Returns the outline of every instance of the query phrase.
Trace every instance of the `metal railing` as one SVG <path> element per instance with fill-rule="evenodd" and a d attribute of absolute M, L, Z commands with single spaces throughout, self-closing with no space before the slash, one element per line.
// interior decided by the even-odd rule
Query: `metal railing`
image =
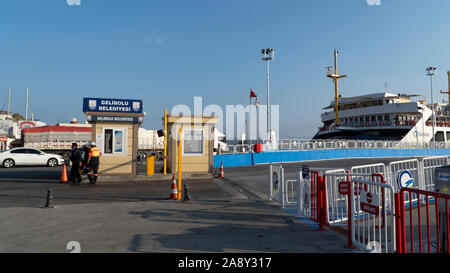
<path fill-rule="evenodd" d="M 413 252 L 418 248 L 422 253 L 422 240 L 424 249 L 437 244 L 436 249 L 444 244 L 448 248 L 444 251 L 448 252 L 450 247 L 450 238 L 448 226 L 449 220 L 448 202 L 450 195 L 435 193 L 434 169 L 449 164 L 450 157 L 427 157 L 429 158 L 397 161 L 386 165 L 382 163 L 352 167 L 351 172 L 344 169 L 314 169 L 305 168 L 306 174 L 303 169 L 297 171 L 296 188 L 293 180 L 284 180 L 285 172 L 282 165 L 269 165 L 269 199 L 280 203 L 283 208 L 294 205 L 294 216 L 311 220 L 319 225 L 319 230 L 323 230 L 324 226 L 347 226 L 348 236 L 348 247 L 356 246 L 376 252 Z M 411 188 L 406 188 L 400 174 L 407 170 L 412 179 Z M 421 230 L 424 223 L 421 219 L 421 209 L 427 217 L 426 230 L 428 237 L 423 240 Z M 436 212 L 434 226 L 430 227 L 428 211 L 432 205 Z M 440 227 L 446 227 L 445 233 L 444 237 L 439 237 Z M 435 231 L 431 236 L 438 239 L 430 242 L 430 231 L 433 227 Z M 409 221 L 405 221 L 405 211 L 409 211 Z M 418 218 L 419 224 L 413 226 L 412 221 Z M 445 211 L 444 215 L 438 215 L 438 205 L 440 211 Z M 437 198 L 445 197 L 445 200 L 437 200 Z M 409 240 L 408 247 L 405 240 Z"/>
<path fill-rule="evenodd" d="M 277 149 L 272 151 L 316 150 L 337 149 L 435 149 L 450 148 L 450 142 L 442 142 L 438 141 L 434 143 L 430 142 L 415 142 L 393 141 L 389 141 L 375 140 L 371 141 L 363 140 L 314 140 L 292 139 L 283 139 L 278 141 Z M 239 144 L 237 145 L 228 145 L 224 151 L 221 151 L 222 154 L 235 153 L 247 153 L 251 152 L 251 144 Z"/>

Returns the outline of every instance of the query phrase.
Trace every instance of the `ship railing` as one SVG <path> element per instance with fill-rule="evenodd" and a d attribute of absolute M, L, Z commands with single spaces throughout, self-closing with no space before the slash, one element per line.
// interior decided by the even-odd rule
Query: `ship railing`
<path fill-rule="evenodd" d="M 378 120 L 376 121 L 351 122 L 346 122 L 340 123 L 337 127 L 335 123 L 333 123 L 327 126 L 319 127 L 319 131 L 322 132 L 332 131 L 336 129 L 337 128 L 343 127 L 352 128 L 359 128 L 363 127 L 367 128 L 372 127 L 405 127 L 414 126 L 417 124 L 418 120 L 401 120 L 403 121 L 395 120 Z M 442 126 L 446 126 L 447 123 L 443 121 L 441 124 Z M 448 126 L 450 126 L 450 122 L 448 122 Z"/>
<path fill-rule="evenodd" d="M 316 150 L 339 149 L 437 149 L 450 148 L 450 142 L 437 141 L 428 143 L 396 141 L 372 140 L 324 140 L 286 139 L 282 139 L 278 141 L 278 149 L 272 151 L 301 150 Z M 226 149 L 220 153 L 247 153 L 251 152 L 251 145 L 247 144 L 240 144 L 238 145 L 227 145 Z"/>

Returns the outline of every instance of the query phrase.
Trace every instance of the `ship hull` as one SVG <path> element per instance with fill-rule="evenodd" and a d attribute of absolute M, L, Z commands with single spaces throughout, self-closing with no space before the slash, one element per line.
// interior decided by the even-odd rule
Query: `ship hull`
<path fill-rule="evenodd" d="M 398 129 L 396 130 L 364 130 L 358 131 L 354 130 L 350 131 L 346 130 L 337 130 L 324 133 L 317 133 L 312 139 L 342 139 L 365 140 L 385 140 L 398 141 L 402 140 L 405 136 L 411 129 Z"/>

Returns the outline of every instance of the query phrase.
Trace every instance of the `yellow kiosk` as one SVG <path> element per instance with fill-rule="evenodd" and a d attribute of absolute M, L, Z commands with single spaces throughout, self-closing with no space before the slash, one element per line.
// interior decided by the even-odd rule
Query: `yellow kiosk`
<path fill-rule="evenodd" d="M 143 110 L 143 100 L 99 98 L 83 98 L 83 111 L 86 115 L 88 122 L 92 124 L 92 139 L 101 151 L 102 155 L 100 159 L 99 177 L 99 181 L 102 181 L 101 176 L 124 176 L 137 175 L 138 136 L 138 130 L 139 124 L 142 124 L 144 115 Z"/>
<path fill-rule="evenodd" d="M 178 173 L 179 145 L 179 130 L 181 127 L 182 136 L 181 157 L 182 161 L 182 165 L 181 169 L 182 173 L 212 173 L 213 169 L 214 127 L 219 120 L 217 117 L 207 116 L 195 116 L 187 115 L 179 116 L 167 115 L 167 136 L 168 140 L 167 145 L 168 155 L 167 168 L 170 173 Z"/>

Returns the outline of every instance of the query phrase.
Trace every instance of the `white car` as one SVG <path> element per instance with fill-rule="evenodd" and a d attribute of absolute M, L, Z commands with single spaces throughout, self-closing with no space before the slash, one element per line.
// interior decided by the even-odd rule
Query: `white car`
<path fill-rule="evenodd" d="M 54 154 L 49 154 L 33 148 L 15 148 L 1 152 L 0 153 L 0 163 L 3 167 L 7 168 L 11 168 L 15 166 L 39 166 L 46 165 L 50 167 L 55 167 L 64 164 L 64 160 L 62 156 Z"/>

